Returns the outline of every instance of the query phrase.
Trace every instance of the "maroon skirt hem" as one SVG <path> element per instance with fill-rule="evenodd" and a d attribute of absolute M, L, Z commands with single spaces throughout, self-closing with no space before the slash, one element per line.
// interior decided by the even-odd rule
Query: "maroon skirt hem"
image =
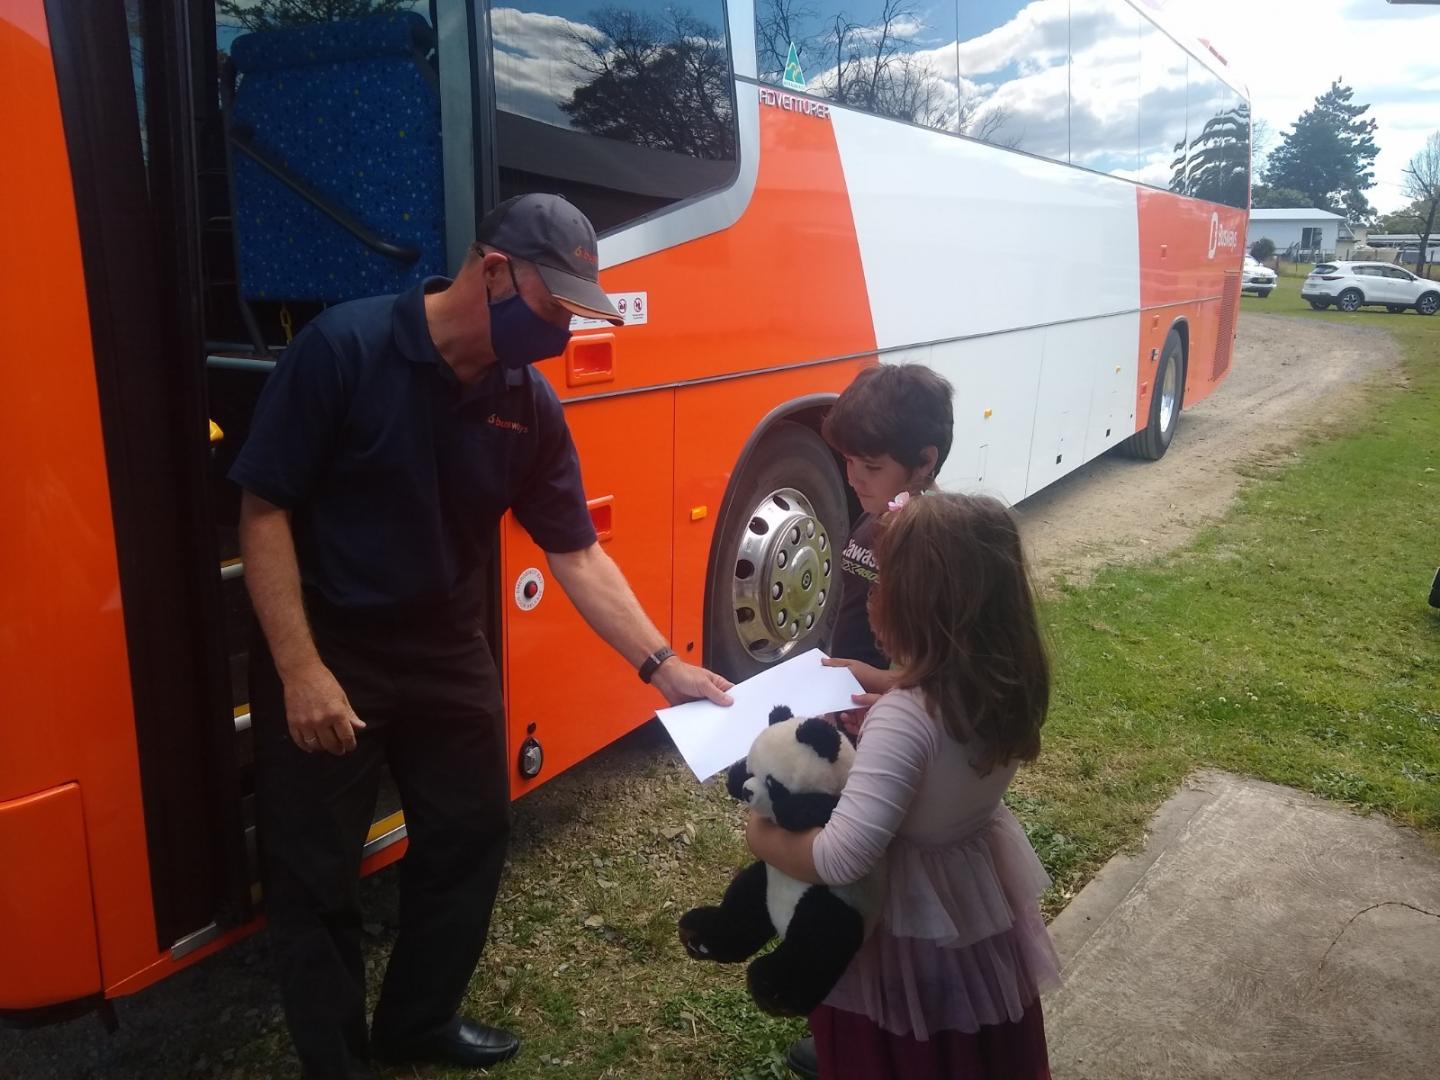
<path fill-rule="evenodd" d="M 981 1027 L 977 1032 L 939 1031 L 924 1041 L 889 1033 L 868 1017 L 822 1005 L 810 1015 L 810 1027 L 815 1038 L 821 1080 L 1039 1080 L 1050 1080 L 1042 1008 L 1038 999 L 1026 1007 L 1022 1020 Z"/>

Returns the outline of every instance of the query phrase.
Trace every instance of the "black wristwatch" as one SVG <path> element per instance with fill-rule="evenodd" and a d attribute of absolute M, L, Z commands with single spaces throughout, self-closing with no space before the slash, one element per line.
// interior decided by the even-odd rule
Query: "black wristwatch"
<path fill-rule="evenodd" d="M 651 654 L 643 661 L 638 670 L 639 677 L 643 683 L 650 684 L 654 674 L 666 661 L 676 655 L 672 648 L 665 646 Z"/>

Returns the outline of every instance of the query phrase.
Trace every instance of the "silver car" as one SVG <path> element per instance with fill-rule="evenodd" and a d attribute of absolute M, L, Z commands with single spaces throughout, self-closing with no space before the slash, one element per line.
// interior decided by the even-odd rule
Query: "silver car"
<path fill-rule="evenodd" d="M 1301 287 L 1301 295 L 1314 309 L 1321 310 L 1333 305 L 1346 312 L 1354 312 L 1365 306 L 1385 306 L 1391 313 L 1400 313 L 1412 307 L 1422 315 L 1434 315 L 1440 308 L 1440 283 L 1421 278 L 1398 266 L 1382 263 L 1338 261 L 1316 265 Z"/>
<path fill-rule="evenodd" d="M 1242 292 L 1253 293 L 1262 299 L 1268 297 L 1277 285 L 1277 273 L 1247 254 L 1244 259 L 1242 275 Z"/>

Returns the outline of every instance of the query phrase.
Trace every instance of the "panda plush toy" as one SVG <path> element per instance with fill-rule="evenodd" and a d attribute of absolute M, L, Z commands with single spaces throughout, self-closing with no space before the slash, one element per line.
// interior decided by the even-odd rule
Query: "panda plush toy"
<path fill-rule="evenodd" d="M 762 862 L 755 862 L 737 873 L 718 906 L 696 907 L 679 919 L 679 938 L 691 957 L 725 963 L 745 961 L 777 935 L 783 942 L 748 966 L 748 987 L 762 1011 L 777 1016 L 806 1015 L 823 1002 L 873 927 L 880 908 L 883 870 L 878 869 L 859 882 L 836 888 L 799 881 Z M 746 759 L 736 763 L 729 772 L 728 789 L 733 796 L 790 831 L 805 831 L 826 824 L 836 806 L 856 755 L 850 740 L 824 718 L 795 719 L 790 709 L 781 705 L 771 712 L 768 727 L 756 738 Z"/>

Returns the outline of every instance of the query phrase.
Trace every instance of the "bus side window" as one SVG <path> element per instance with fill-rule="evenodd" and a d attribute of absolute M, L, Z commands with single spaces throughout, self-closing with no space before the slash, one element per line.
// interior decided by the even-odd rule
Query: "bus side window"
<path fill-rule="evenodd" d="M 1199 67 L 1174 40 L 1147 20 L 1142 22 L 1139 127 L 1139 167 L 1141 180 L 1183 194 L 1186 188 L 1187 116 L 1187 88 L 1190 64 Z"/>
<path fill-rule="evenodd" d="M 1202 64 L 1192 59 L 1189 66 L 1187 122 L 1189 136 L 1186 192 L 1193 197 L 1245 209 L 1249 194 L 1249 144 L 1250 114 L 1248 104 Z"/>
<path fill-rule="evenodd" d="M 789 90 L 798 91 L 881 116 L 949 132 L 962 132 L 974 118 L 977 100 L 960 90 L 957 65 L 957 13 L 954 0 L 828 0 L 814 7 L 787 0 L 756 0 L 757 70 L 761 81 Z"/>
<path fill-rule="evenodd" d="M 958 62 L 960 85 L 968 116 L 959 133 L 987 142 L 1062 162 L 1069 162 L 1068 0 L 958 0 Z"/>
<path fill-rule="evenodd" d="M 441 120 L 434 34 L 429 22 L 413 11 L 297 24 L 273 24 L 266 8 L 225 6 L 217 23 L 224 139 L 230 168 L 234 254 L 240 306 L 254 314 L 247 337 L 262 336 L 266 345 L 283 344 L 307 317 L 321 306 L 360 297 L 398 292 L 446 268 Z"/>
<path fill-rule="evenodd" d="M 602 234 L 687 199 L 727 187 L 737 175 L 737 139 L 732 72 L 725 12 L 722 0 L 694 0 L 687 6 L 610 5 L 583 14 L 564 0 L 519 0 L 491 10 L 500 198 L 537 190 L 560 193 L 579 206 Z"/>
<path fill-rule="evenodd" d="M 1140 53 L 1141 15 L 1124 0 L 1072 0 L 1070 14 L 1070 162 L 1087 168 L 1136 180 L 1139 167 Z M 1163 173 L 1158 178 L 1163 185 L 1169 176 Z"/>
<path fill-rule="evenodd" d="M 144 19 L 141 0 L 124 0 L 124 4 L 139 123 L 139 135 L 143 159 L 148 163 L 148 134 L 146 120 L 145 81 L 145 48 Z"/>

